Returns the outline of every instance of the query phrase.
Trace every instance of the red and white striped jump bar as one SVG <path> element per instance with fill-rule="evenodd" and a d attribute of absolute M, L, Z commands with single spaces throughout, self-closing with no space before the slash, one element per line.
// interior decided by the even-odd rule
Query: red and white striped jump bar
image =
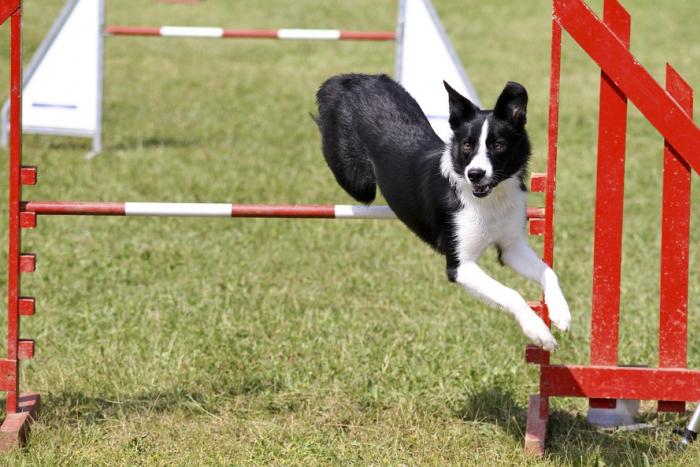
<path fill-rule="evenodd" d="M 278 29 L 274 30 L 258 29 L 227 29 L 215 27 L 187 27 L 173 26 L 151 27 L 119 26 L 106 26 L 105 31 L 106 35 L 123 36 L 150 36 L 175 37 L 224 38 L 277 39 L 308 40 L 354 40 L 377 41 L 392 41 L 396 39 L 396 33 L 383 31 L 344 31 L 333 29 Z"/>
<path fill-rule="evenodd" d="M 178 217 L 233 217 L 284 218 L 391 219 L 396 219 L 395 215 L 388 206 L 339 205 L 269 205 L 206 203 L 173 203 L 129 202 L 122 203 L 114 202 L 90 202 L 28 201 L 21 204 L 21 211 L 44 215 L 81 215 L 104 216 L 145 216 Z M 528 208 L 528 218 L 544 218 L 544 208 Z"/>

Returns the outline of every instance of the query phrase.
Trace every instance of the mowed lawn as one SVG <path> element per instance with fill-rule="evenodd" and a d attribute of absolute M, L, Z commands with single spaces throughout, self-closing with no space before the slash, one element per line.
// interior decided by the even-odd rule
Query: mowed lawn
<path fill-rule="evenodd" d="M 23 365 L 22 389 L 41 392 L 44 406 L 26 449 L 0 460 L 7 465 L 203 465 L 221 464 L 542 465 L 692 464 L 700 454 L 698 446 L 680 455 L 666 446 L 688 417 L 656 414 L 652 403 L 644 403 L 642 419 L 655 427 L 642 432 L 598 432 L 587 425 L 585 400 L 554 399 L 548 453 L 543 461 L 522 454 L 528 394 L 537 392 L 537 369 L 523 363 L 524 339 L 512 318 L 479 303 L 446 280 L 443 261 L 396 221 L 366 221 L 41 217 L 37 229 L 24 235 L 24 250 L 38 254 L 37 272 L 23 276 L 23 295 L 37 296 L 37 315 L 22 319 L 22 337 L 37 339 L 36 358 Z M 82 160 L 90 145 L 86 140 L 40 136 L 25 137 L 25 163 L 39 165 L 39 185 L 24 190 L 25 199 L 266 203 L 351 203 L 323 162 L 318 133 L 311 119 L 315 91 L 325 78 L 343 72 L 394 73 L 394 43 L 128 38 L 106 38 L 103 154 L 91 161 Z M 556 268 L 574 316 L 571 333 L 557 335 L 561 348 L 552 356 L 554 362 L 587 363 L 589 350 L 593 216 L 599 70 L 569 37 L 565 37 L 562 72 L 561 127 L 556 228 Z M 435 0 L 435 6 L 483 102 L 491 107 L 507 80 L 523 82 L 530 94 L 528 126 L 533 144 L 532 171 L 545 166 L 551 8 L 549 1 Z M 629 125 L 622 297 L 621 363 L 657 365 L 657 348 L 662 138 L 631 105 Z M 294 27 L 393 30 L 398 2 L 386 0 L 206 0 L 197 5 L 172 5 L 153 0 L 107 1 L 107 23 L 152 26 Z M 668 60 L 693 85 L 700 88 L 700 7 L 696 1 L 625 0 L 632 17 L 632 52 L 660 83 Z M 690 283 L 689 366 L 700 367 L 700 252 L 700 232 L 693 228 Z M 63 0 L 25 0 L 25 63 L 30 58 L 61 7 Z M 492 251 L 481 262 L 495 277 L 535 300 L 539 289 L 499 266 Z M 0 87 L 8 93 L 8 25 L 0 33 Z M 697 202 L 700 187 L 695 176 L 693 199 Z M 531 206 L 542 205 L 542 197 L 532 195 Z M 694 227 L 700 214 L 698 203 L 693 208 Z M 5 239 L 6 215 L 1 216 L 1 231 Z M 602 0 L 591 3 L 600 14 Z"/>

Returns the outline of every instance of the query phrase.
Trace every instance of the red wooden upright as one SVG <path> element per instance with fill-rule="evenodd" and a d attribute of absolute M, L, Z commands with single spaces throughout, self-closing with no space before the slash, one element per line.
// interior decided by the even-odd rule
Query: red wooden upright
<path fill-rule="evenodd" d="M 549 266 L 553 268 L 554 258 L 554 219 L 557 153 L 560 83 L 561 47 L 561 26 L 554 20 L 552 26 L 549 103 L 548 154 L 547 159 L 545 191 L 545 209 L 544 250 L 543 259 Z M 529 402 L 527 424 L 524 445 L 525 451 L 534 454 L 543 454 L 546 436 L 549 408 L 549 401 L 545 395 L 530 395 Z M 531 345 L 526 350 L 526 362 L 542 365 L 550 365 L 550 354 Z M 550 325 L 546 315 L 545 322 Z"/>
<path fill-rule="evenodd" d="M 687 342 L 688 251 L 690 207 L 690 169 L 700 170 L 700 130 L 692 119 L 692 90 L 672 67 L 667 67 L 666 90 L 659 86 L 630 53 L 630 17 L 617 0 L 604 0 L 604 20 L 599 20 L 582 0 L 553 0 L 549 138 L 548 179 L 554 177 L 557 142 L 561 47 L 561 29 L 565 30 L 601 68 L 600 105 L 598 141 L 590 365 L 550 364 L 549 360 L 534 358 L 532 349 L 527 349 L 527 362 L 540 364 L 540 394 L 530 397 L 525 445 L 527 451 L 542 455 L 546 435 L 549 397 L 586 397 L 594 408 L 613 408 L 617 399 L 658 400 L 660 411 L 684 411 L 686 401 L 700 401 L 700 371 L 686 369 Z M 618 367 L 618 346 L 620 295 L 620 274 L 625 166 L 626 112 L 629 99 L 664 137 L 664 164 L 661 261 L 659 357 L 658 368 Z M 552 235 L 554 190 L 546 192 L 545 237 Z M 545 244 L 545 260 L 553 258 Z"/>
<path fill-rule="evenodd" d="M 661 261 L 660 296 L 659 367 L 671 368 L 676 367 L 685 367 L 687 363 L 687 314 L 690 213 L 690 182 L 691 176 L 690 167 L 669 142 L 665 141 L 664 150 Z M 692 117 L 693 97 L 691 88 L 670 65 L 666 67 L 666 89 L 683 108 L 690 118 Z M 685 402 L 659 401 L 658 411 L 685 411 Z"/>
<path fill-rule="evenodd" d="M 596 187 L 594 254 L 590 359 L 592 365 L 618 365 L 619 316 L 622 245 L 627 107 L 627 99 L 606 73 L 601 70 L 598 142 L 598 157 Z M 630 38 L 630 16 L 617 1 L 606 1 L 604 5 L 604 21 L 628 49 Z M 611 408 L 611 401 L 591 399 L 591 407 Z"/>
<path fill-rule="evenodd" d="M 22 12 L 20 0 L 3 0 L 0 4 L 0 22 L 5 22 L 9 16 L 11 30 L 10 53 L 11 58 L 10 75 L 10 112 L 9 185 L 8 283 L 7 358 L 0 360 L 0 389 L 7 391 L 6 406 L 6 416 L 0 428 L 0 451 L 18 447 L 26 436 L 30 422 L 36 417 L 39 405 L 39 396 L 33 393 L 20 395 L 20 373 L 19 360 L 34 356 L 34 341 L 20 338 L 20 317 L 27 308 L 26 303 L 34 301 L 29 297 L 20 297 L 20 283 L 21 273 L 33 269 L 33 255 L 22 255 L 21 250 L 21 232 L 20 209 L 22 177 L 22 154 L 21 109 L 22 77 Z M 31 258 L 31 269 L 26 258 Z"/>

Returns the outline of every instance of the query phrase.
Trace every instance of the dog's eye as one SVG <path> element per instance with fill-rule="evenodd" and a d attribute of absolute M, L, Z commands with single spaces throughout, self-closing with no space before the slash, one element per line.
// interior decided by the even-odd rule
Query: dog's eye
<path fill-rule="evenodd" d="M 465 142 L 464 144 L 463 142 L 463 151 L 467 153 L 472 151 L 472 146 L 469 142 Z"/>
<path fill-rule="evenodd" d="M 496 142 L 494 145 L 494 147 L 495 151 L 499 152 L 506 148 L 504 144 L 500 142 Z"/>

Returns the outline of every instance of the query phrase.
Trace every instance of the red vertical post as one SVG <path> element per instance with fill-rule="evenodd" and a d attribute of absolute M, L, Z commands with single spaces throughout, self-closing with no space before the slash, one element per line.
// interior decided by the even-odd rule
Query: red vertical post
<path fill-rule="evenodd" d="M 660 293 L 659 358 L 659 367 L 685 368 L 687 364 L 687 314 L 690 211 L 691 173 L 688 164 L 669 143 L 665 141 L 664 152 L 661 258 Z M 692 118 L 693 97 L 691 88 L 671 66 L 667 64 L 666 75 L 666 89 L 687 114 Z M 681 412 L 685 411 L 685 401 L 659 401 L 658 410 Z"/>
<path fill-rule="evenodd" d="M 549 266 L 553 268 L 554 254 L 554 222 L 556 167 L 558 143 L 559 103 L 560 81 L 561 51 L 561 26 L 554 20 L 552 26 L 551 60 L 550 73 L 550 89 L 548 119 L 548 150 L 545 189 L 545 206 L 543 259 Z M 550 356 L 549 352 L 543 352 L 541 364 L 546 365 L 550 364 Z M 548 410 L 548 402 L 545 398 L 540 404 L 541 413 L 545 414 Z M 546 324 L 551 325 L 547 315 L 544 320 Z"/>
<path fill-rule="evenodd" d="M 21 0 L 3 0 L 0 4 L 0 23 L 4 22 L 9 15 L 11 19 L 10 60 L 10 128 L 9 170 L 8 275 L 8 305 L 7 358 L 0 360 L 0 381 L 3 390 L 7 391 L 6 415 L 0 427 L 0 452 L 19 448 L 26 438 L 32 421 L 37 417 L 41 399 L 37 393 L 19 394 L 20 379 L 19 360 L 33 357 L 35 345 L 31 339 L 20 340 L 20 313 L 27 314 L 30 302 L 33 313 L 33 299 L 26 297 L 20 298 L 20 275 L 22 268 L 21 241 L 21 214 L 20 210 L 22 175 L 22 135 L 21 112 L 22 82 L 22 17 Z"/>
<path fill-rule="evenodd" d="M 557 161 L 559 108 L 561 50 L 561 26 L 554 20 L 552 26 L 552 35 L 550 81 L 550 89 L 548 119 L 548 152 L 545 185 L 545 214 L 544 249 L 543 260 L 552 268 L 554 257 L 554 222 L 556 165 Z"/>
<path fill-rule="evenodd" d="M 543 260 L 552 267 L 554 258 L 554 226 L 555 186 L 558 134 L 560 81 L 562 29 L 555 17 L 552 22 L 549 107 L 548 118 L 548 152 L 545 185 L 544 253 Z M 542 396 L 543 378 L 540 371 L 540 395 L 532 395 L 529 399 L 527 422 L 524 447 L 526 453 L 543 456 L 546 438 L 549 413 L 549 400 L 547 396 Z M 543 365 L 550 365 L 550 353 L 542 351 L 538 364 Z M 549 320 L 544 316 L 545 322 L 549 325 Z"/>
<path fill-rule="evenodd" d="M 601 70 L 600 99 L 596 191 L 592 312 L 590 360 L 592 365 L 618 365 L 618 349 L 621 259 L 624 193 L 625 154 L 627 111 L 627 98 L 605 72 Z M 604 4 L 604 21 L 626 48 L 630 47 L 630 16 L 617 0 L 606 0 Z M 595 407 L 611 407 L 611 402 L 591 399 L 590 404 Z"/>
<path fill-rule="evenodd" d="M 21 7 L 11 15 L 11 69 L 10 92 L 10 128 L 9 187 L 8 280 L 8 322 L 7 345 L 8 359 L 17 363 L 14 367 L 12 390 L 8 391 L 6 404 L 8 414 L 17 412 L 19 385 L 19 334 L 20 330 L 19 321 L 20 259 L 21 239 L 20 216 L 20 202 L 21 194 L 20 171 L 22 152 L 21 109 L 22 75 Z"/>
<path fill-rule="evenodd" d="M 554 220 L 557 152 L 559 112 L 560 70 L 561 60 L 561 26 L 554 20 L 552 26 L 551 60 L 550 69 L 550 92 L 548 116 L 548 151 L 544 191 L 545 195 L 545 209 L 543 239 L 543 261 L 553 268 L 554 254 Z M 541 302 L 543 306 L 542 317 L 545 323 L 550 326 L 547 308 L 543 296 Z M 541 364 L 546 365 L 550 363 L 550 353 L 542 351 Z M 541 405 L 541 410 L 544 414 L 548 409 L 547 400 L 542 400 Z"/>

